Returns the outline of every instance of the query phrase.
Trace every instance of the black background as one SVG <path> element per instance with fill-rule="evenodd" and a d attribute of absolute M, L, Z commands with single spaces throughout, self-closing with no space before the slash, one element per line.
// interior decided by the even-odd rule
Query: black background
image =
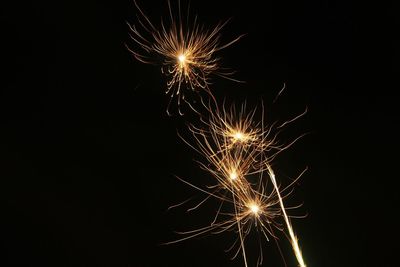
<path fill-rule="evenodd" d="M 177 137 L 176 130 L 183 129 L 186 117 L 166 116 L 165 82 L 158 68 L 136 62 L 123 45 L 129 42 L 126 21 L 135 22 L 135 9 L 132 1 L 80 1 L 14 2 L 1 8 L 1 58 L 2 70 L 0 104 L 1 131 L 0 152 L 1 197 L 2 201 L 1 237 L 4 265 L 53 266 L 243 266 L 241 258 L 231 261 L 231 254 L 223 252 L 233 239 L 230 233 L 193 239 L 176 245 L 163 246 L 159 244 L 177 238 L 173 231 L 195 228 L 209 223 L 214 206 L 207 206 L 197 213 L 189 214 L 181 209 L 166 212 L 169 206 L 198 193 L 176 180 L 174 174 L 199 181 L 205 175 L 193 162 L 198 156 Z M 293 177 L 307 165 L 310 169 L 302 178 L 294 194 L 295 203 L 305 202 L 299 212 L 309 217 L 293 221 L 308 266 L 398 266 L 398 260 L 394 260 L 398 247 L 397 213 L 398 209 L 398 120 L 395 76 L 398 71 L 398 52 L 393 7 L 361 6 L 349 1 L 307 1 L 303 3 L 286 3 L 278 1 L 191 1 L 191 12 L 199 15 L 199 20 L 208 26 L 229 18 L 233 18 L 223 31 L 225 42 L 245 32 L 241 41 L 220 53 L 223 65 L 239 71 L 235 77 L 248 82 L 239 84 L 215 78 L 213 88 L 216 95 L 239 103 L 246 99 L 250 107 L 263 99 L 267 107 L 285 82 L 288 88 L 271 110 L 271 118 L 285 120 L 309 107 L 307 115 L 291 126 L 283 136 L 287 141 L 305 132 L 310 133 L 276 160 L 276 168 L 283 177 Z M 141 1 L 140 5 L 154 21 L 167 14 L 166 1 Z M 273 243 L 264 243 L 265 266 L 284 266 Z M 289 266 L 295 266 L 294 257 L 286 240 L 282 238 L 282 247 Z"/>

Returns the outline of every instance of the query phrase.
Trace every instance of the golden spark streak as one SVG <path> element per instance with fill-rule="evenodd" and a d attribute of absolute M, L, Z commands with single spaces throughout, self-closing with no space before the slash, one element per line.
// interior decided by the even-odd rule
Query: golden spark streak
<path fill-rule="evenodd" d="M 272 166 L 267 165 L 269 175 L 274 186 L 275 187 L 281 208 L 289 233 L 293 250 L 294 250 L 296 258 L 300 266 L 301 267 L 306 267 L 301 251 L 298 244 L 298 240 L 294 233 L 292 226 L 286 212 L 285 206 L 284 206 L 282 198 L 278 189 L 277 183 L 276 180 L 275 175 L 271 167 Z"/>

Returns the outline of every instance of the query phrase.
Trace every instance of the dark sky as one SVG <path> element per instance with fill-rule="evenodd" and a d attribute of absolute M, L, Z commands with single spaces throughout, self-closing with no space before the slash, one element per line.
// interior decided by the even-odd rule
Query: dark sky
<path fill-rule="evenodd" d="M 199 169 L 193 160 L 199 157 L 177 137 L 176 131 L 184 129 L 186 117 L 166 115 L 165 81 L 157 66 L 144 65 L 134 60 L 123 44 L 129 42 L 126 21 L 135 22 L 134 1 L 90 1 L 16 1 L 1 8 L 1 58 L 2 70 L 0 104 L 0 192 L 2 205 L 1 236 L 4 266 L 243 266 L 242 259 L 230 260 L 231 254 L 225 252 L 233 238 L 232 233 L 196 238 L 176 245 L 162 246 L 158 244 L 178 238 L 174 231 L 207 225 L 215 207 L 206 205 L 199 213 L 188 214 L 182 209 L 166 212 L 169 206 L 198 193 L 175 179 L 174 174 L 199 181 L 206 174 Z M 291 178 L 308 165 L 309 169 L 296 187 L 293 203 L 305 202 L 299 213 L 308 214 L 306 218 L 293 221 L 306 261 L 310 267 L 349 266 L 396 266 L 398 250 L 398 153 L 399 149 L 397 83 L 399 53 L 393 7 L 360 6 L 350 1 L 299 1 L 292 3 L 277 1 L 193 1 L 190 8 L 207 27 L 225 19 L 233 18 L 224 30 L 222 40 L 229 40 L 243 33 L 247 34 L 241 41 L 219 53 L 223 65 L 239 71 L 235 77 L 248 83 L 240 84 L 215 78 L 212 89 L 218 97 L 239 103 L 247 99 L 249 106 L 256 105 L 262 98 L 267 107 L 285 82 L 287 89 L 271 109 L 271 118 L 285 120 L 309 107 L 307 115 L 291 126 L 283 136 L 288 141 L 304 132 L 310 133 L 276 160 L 277 172 Z M 167 12 L 166 1 L 139 1 L 155 22 Z M 274 242 L 264 243 L 265 266 L 283 266 Z M 281 238 L 282 247 L 289 266 L 295 266 L 294 258 L 286 239 Z"/>

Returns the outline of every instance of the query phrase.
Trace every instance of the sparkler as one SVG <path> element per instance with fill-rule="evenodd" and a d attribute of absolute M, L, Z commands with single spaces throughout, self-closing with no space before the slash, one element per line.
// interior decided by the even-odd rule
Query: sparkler
<path fill-rule="evenodd" d="M 180 107 L 183 102 L 200 115 L 201 127 L 190 125 L 189 130 L 195 142 L 184 141 L 201 155 L 204 161 L 199 161 L 199 166 L 215 179 L 215 183 L 207 187 L 199 186 L 178 177 L 181 181 L 206 194 L 204 199 L 188 210 L 190 211 L 198 208 L 210 198 L 219 201 L 219 207 L 209 226 L 181 233 L 185 237 L 165 244 L 175 243 L 197 236 L 209 233 L 221 233 L 227 231 L 235 231 L 238 237 L 229 250 L 236 249 L 233 258 L 237 257 L 241 251 L 245 267 L 248 267 L 245 245 L 245 240 L 254 227 L 268 239 L 274 239 L 284 260 L 275 232 L 288 230 L 288 237 L 300 267 L 306 266 L 292 225 L 287 211 L 296 207 L 285 207 L 283 200 L 291 194 L 290 188 L 300 178 L 304 171 L 288 186 L 281 190 L 271 166 L 275 156 L 288 148 L 298 140 L 302 135 L 288 144 L 280 143 L 278 136 L 281 129 L 305 114 L 307 110 L 298 116 L 279 125 L 273 123 L 265 128 L 264 121 L 264 109 L 262 105 L 260 121 L 255 119 L 257 108 L 247 112 L 245 104 L 237 111 L 233 104 L 229 111 L 224 108 L 219 111 L 217 102 L 210 90 L 211 76 L 214 75 L 237 81 L 230 76 L 234 73 L 220 67 L 217 52 L 228 47 L 238 41 L 242 35 L 222 45 L 220 41 L 220 33 L 228 21 L 223 22 L 208 30 L 197 22 L 197 16 L 190 24 L 188 11 L 185 21 L 182 20 L 180 1 L 178 1 L 178 13 L 176 17 L 168 0 L 169 19 L 166 24 L 162 19 L 159 27 L 155 26 L 134 0 L 135 5 L 138 11 L 137 24 L 129 24 L 131 40 L 138 46 L 133 49 L 127 47 L 136 59 L 142 63 L 160 65 L 161 71 L 167 78 L 166 94 L 170 96 L 167 108 L 168 115 L 172 100 L 177 99 L 178 111 L 182 115 Z M 192 105 L 188 98 L 188 94 L 200 95 L 201 102 L 205 106 L 208 117 L 203 117 Z M 205 91 L 216 106 L 205 105 L 199 91 Z M 261 265 L 263 260 L 261 252 L 256 264 Z M 186 201 L 172 207 L 183 205 Z M 278 219 L 284 219 L 282 224 Z"/>
<path fill-rule="evenodd" d="M 236 81 L 231 77 L 234 72 L 223 69 L 219 66 L 219 59 L 216 55 L 217 52 L 231 45 L 239 40 L 243 36 L 240 36 L 225 44 L 220 44 L 220 32 L 228 21 L 223 22 L 218 24 L 209 31 L 199 24 L 196 16 L 190 26 L 188 15 L 184 24 L 182 17 L 180 9 L 180 1 L 178 1 L 178 20 L 175 19 L 170 2 L 168 0 L 169 16 L 169 23 L 167 24 L 161 21 L 161 25 L 158 29 L 140 8 L 134 0 L 135 5 L 139 12 L 137 17 L 138 21 L 137 25 L 128 23 L 130 30 L 130 37 L 138 47 L 134 49 L 127 47 L 136 59 L 143 63 L 161 65 L 161 71 L 167 78 L 167 85 L 166 94 L 170 96 L 167 109 L 168 114 L 172 99 L 177 98 L 178 108 L 180 114 L 182 114 L 180 107 L 181 103 L 185 102 L 193 109 L 192 105 L 187 99 L 186 95 L 190 92 L 196 93 L 203 90 L 209 93 L 210 75 L 215 75 Z"/>
<path fill-rule="evenodd" d="M 274 128 L 275 123 L 268 127 L 264 127 L 264 110 L 263 105 L 261 111 L 262 117 L 259 123 L 255 122 L 256 108 L 248 113 L 244 104 L 238 112 L 233 104 L 229 112 L 225 108 L 220 112 L 208 107 L 209 116 L 208 120 L 202 119 L 202 127 L 188 126 L 195 141 L 195 145 L 182 138 L 185 142 L 204 157 L 205 162 L 199 162 L 200 167 L 210 173 L 216 180 L 215 184 L 204 189 L 180 178 L 180 180 L 206 194 L 207 197 L 190 210 L 196 209 L 209 199 L 214 198 L 220 201 L 219 208 L 212 222 L 209 226 L 196 230 L 180 233 L 188 236 L 170 243 L 177 242 L 206 233 L 220 233 L 224 231 L 235 229 L 238 234 L 237 248 L 234 258 L 242 251 L 245 266 L 248 266 L 245 247 L 245 240 L 254 225 L 269 240 L 270 236 L 277 241 L 274 230 L 283 231 L 285 224 L 289 233 L 289 238 L 299 266 L 306 267 L 292 226 L 283 201 L 291 192 L 284 194 L 300 177 L 304 171 L 286 188 L 280 189 L 271 166 L 272 159 L 279 153 L 290 147 L 298 138 L 288 144 L 278 144 L 277 139 L 278 134 L 271 134 L 275 129 L 284 126 L 302 116 L 304 113 Z M 224 205 L 231 208 L 232 212 L 221 212 Z M 263 260 L 261 252 L 256 264 L 261 264 Z M 278 222 L 279 217 L 284 219 L 283 224 Z M 267 185 L 270 180 L 273 187 Z"/>

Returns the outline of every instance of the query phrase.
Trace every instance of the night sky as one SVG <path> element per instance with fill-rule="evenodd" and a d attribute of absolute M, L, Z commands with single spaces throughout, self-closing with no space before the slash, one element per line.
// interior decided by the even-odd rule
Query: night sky
<path fill-rule="evenodd" d="M 164 246 L 160 244 L 177 238 L 175 230 L 187 230 L 207 225 L 216 207 L 208 204 L 197 212 L 187 213 L 182 208 L 167 212 L 168 207 L 199 193 L 177 180 L 175 174 L 198 183 L 210 177 L 193 162 L 200 157 L 178 138 L 177 131 L 183 131 L 191 116 L 166 116 L 165 79 L 157 66 L 145 65 L 135 60 L 124 46 L 133 44 L 129 39 L 127 22 L 135 22 L 134 1 L 13 1 L 1 7 L 1 60 L 2 70 L 0 90 L 0 173 L 2 266 L 244 266 L 241 258 L 230 261 L 231 253 L 225 253 L 234 237 L 232 233 L 195 238 L 179 244 Z M 286 142 L 303 133 L 309 133 L 295 145 L 276 159 L 274 166 L 286 184 L 307 165 L 309 169 L 296 186 L 290 204 L 304 203 L 298 212 L 308 217 L 292 221 L 306 262 L 310 267 L 349 266 L 399 266 L 398 251 L 398 170 L 399 148 L 397 81 L 399 74 L 399 43 L 394 39 L 397 34 L 394 7 L 360 6 L 350 1 L 299 1 L 292 3 L 277 1 L 192 1 L 190 10 L 208 28 L 222 20 L 232 18 L 223 31 L 222 41 L 228 41 L 243 33 L 247 35 L 237 43 L 219 53 L 222 66 L 237 70 L 235 77 L 247 83 L 237 83 L 213 77 L 212 90 L 219 99 L 239 103 L 246 100 L 249 107 L 265 102 L 270 120 L 286 120 L 308 108 L 308 113 L 285 131 L 282 137 Z M 166 1 L 138 1 L 155 23 L 168 14 Z M 264 266 L 283 266 L 274 242 L 264 243 Z M 280 241 L 288 266 L 296 266 L 294 256 L 286 239 L 282 235 Z M 284 83 L 287 87 L 278 102 L 271 104 Z"/>

